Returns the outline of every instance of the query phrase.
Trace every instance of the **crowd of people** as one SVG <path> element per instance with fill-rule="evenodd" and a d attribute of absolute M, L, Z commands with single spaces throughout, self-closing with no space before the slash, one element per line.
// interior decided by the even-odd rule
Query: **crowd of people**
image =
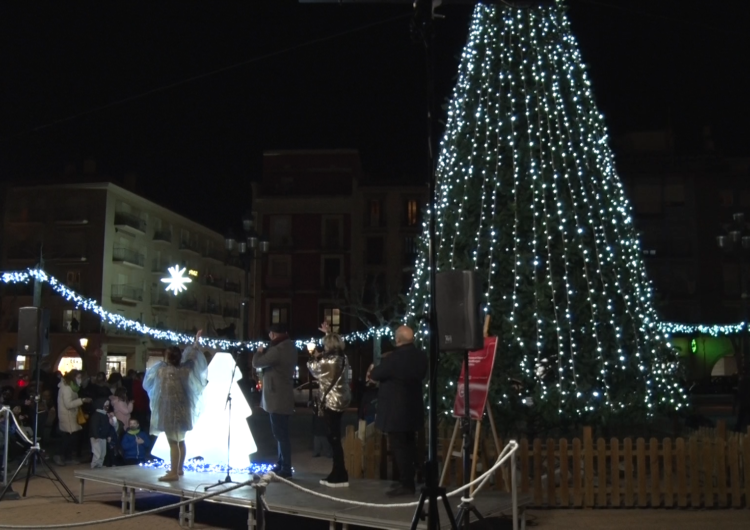
<path fill-rule="evenodd" d="M 191 430 L 201 412 L 201 395 L 206 384 L 207 359 L 197 347 L 202 333 L 198 331 L 193 344 L 182 350 L 176 347 L 166 348 L 163 360 L 143 372 L 128 371 L 126 376 L 113 372 L 108 378 L 102 371 L 93 378 L 78 370 L 54 374 L 54 379 L 43 381 L 41 388 L 29 385 L 17 397 L 6 391 L 2 395 L 3 402 L 11 405 L 25 432 L 30 436 L 36 410 L 35 395 L 39 396 L 39 434 L 41 438 L 59 437 L 58 449 L 52 460 L 58 465 L 76 465 L 90 451 L 92 468 L 116 465 L 132 465 L 144 462 L 150 457 L 150 449 L 158 434 L 165 433 L 170 450 L 170 470 L 158 480 L 175 482 L 182 475 L 186 452 L 185 434 Z M 367 383 L 371 391 L 378 387 L 376 399 L 364 397 L 374 405 L 376 427 L 387 434 L 401 478 L 387 494 L 392 497 L 415 494 L 416 432 L 424 425 L 423 381 L 427 371 L 427 356 L 415 347 L 413 330 L 402 325 L 395 332 L 396 348 L 368 370 Z M 319 329 L 325 333 L 321 348 L 313 352 L 306 366 L 319 384 L 315 413 L 320 434 L 324 434 L 332 457 L 332 471 L 319 483 L 332 488 L 348 487 L 349 483 L 341 439 L 342 416 L 351 403 L 350 379 L 344 340 L 324 322 Z M 273 325 L 269 332 L 270 343 L 253 354 L 248 364 L 262 373 L 262 408 L 268 413 L 272 433 L 277 445 L 277 462 L 273 469 L 279 477 L 293 478 L 289 420 L 295 409 L 293 379 L 299 357 L 284 325 Z"/>
<path fill-rule="evenodd" d="M 52 374 L 41 373 L 39 386 L 33 381 L 16 392 L 13 387 L 3 387 L 0 403 L 11 409 L 18 423 L 10 422 L 9 451 L 11 458 L 23 453 L 28 447 L 23 436 L 17 436 L 19 428 L 31 440 L 36 422 L 38 441 L 43 448 L 57 447 L 52 459 L 57 466 L 78 465 L 91 454 L 91 468 L 140 463 L 147 460 L 152 439 L 147 432 L 151 414 L 149 398 L 143 387 L 144 372 L 129 371 L 125 377 L 116 372 L 109 375 L 99 371 L 93 378 L 76 369 L 63 374 L 59 371 Z M 0 439 L 5 439 L 4 433 L 0 432 Z M 36 401 L 38 397 L 38 416 Z"/>

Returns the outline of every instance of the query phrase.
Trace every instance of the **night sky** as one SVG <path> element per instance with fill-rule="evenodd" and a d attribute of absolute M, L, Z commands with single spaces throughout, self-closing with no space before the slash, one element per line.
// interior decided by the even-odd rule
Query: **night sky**
<path fill-rule="evenodd" d="M 55 179 L 72 163 L 81 171 L 84 158 L 95 158 L 100 174 L 120 177 L 128 171 L 139 174 L 139 193 L 223 233 L 232 221 L 236 225 L 249 202 L 250 183 L 260 176 L 262 151 L 272 149 L 358 148 L 367 172 L 420 180 L 425 166 L 424 75 L 422 50 L 409 37 L 410 5 L 348 5 L 300 4 L 295 0 L 203 1 L 199 2 L 0 2 L 0 176 L 5 181 L 20 181 L 29 176 Z M 704 125 L 712 125 L 717 151 L 730 156 L 750 156 L 750 31 L 750 6 L 741 1 L 645 0 L 568 0 L 569 14 L 593 83 L 594 94 L 614 138 L 626 131 L 674 127 L 682 152 L 696 154 Z M 447 18 L 438 22 L 436 87 L 439 102 L 450 95 L 472 7 L 450 6 L 440 10 Z"/>

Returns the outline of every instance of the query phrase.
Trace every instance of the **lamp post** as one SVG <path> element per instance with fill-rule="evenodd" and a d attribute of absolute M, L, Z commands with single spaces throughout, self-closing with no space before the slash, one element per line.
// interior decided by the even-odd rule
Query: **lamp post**
<path fill-rule="evenodd" d="M 255 314 L 254 315 L 257 287 L 255 262 L 269 251 L 269 242 L 260 239 L 255 230 L 252 212 L 248 211 L 242 217 L 243 238 L 237 241 L 230 230 L 225 239 L 226 250 L 231 254 L 236 248 L 243 265 L 244 273 L 244 280 L 242 298 L 242 327 L 241 340 L 246 341 L 254 334 Z M 253 278 L 253 315 L 251 321 L 249 307 L 251 298 L 248 291 L 249 278 L 251 271 Z"/>
<path fill-rule="evenodd" d="M 732 217 L 732 222 L 724 228 L 726 233 L 716 237 L 717 245 L 728 255 L 736 258 L 739 266 L 739 272 L 741 319 L 743 323 L 747 323 L 748 315 L 747 307 L 748 301 L 747 279 L 745 268 L 746 257 L 750 252 L 750 231 L 746 222 L 744 213 L 734 213 Z M 741 335 L 740 351 L 741 371 L 746 374 L 749 368 L 746 347 L 748 330 L 744 329 Z"/>

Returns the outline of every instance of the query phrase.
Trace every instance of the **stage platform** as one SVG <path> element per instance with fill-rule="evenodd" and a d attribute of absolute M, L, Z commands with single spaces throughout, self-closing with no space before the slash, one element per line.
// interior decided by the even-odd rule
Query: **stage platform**
<path fill-rule="evenodd" d="M 339 524 L 345 529 L 350 525 L 389 530 L 409 529 L 416 508 L 409 507 L 397 508 L 362 506 L 353 506 L 327 499 L 319 498 L 280 482 L 273 482 L 267 486 L 265 497 L 268 510 L 272 512 L 328 521 L 332 530 Z M 204 487 L 225 478 L 225 474 L 205 473 L 186 473 L 179 482 L 167 483 L 158 481 L 164 470 L 130 466 L 124 467 L 75 471 L 74 476 L 80 480 L 80 503 L 85 501 L 85 481 L 92 481 L 122 488 L 122 513 L 134 513 L 136 491 L 146 491 L 172 495 L 182 500 L 194 499 L 205 495 Z M 319 484 L 320 476 L 301 472 L 294 475 L 293 482 L 307 489 L 338 498 L 369 503 L 387 504 L 406 503 L 418 500 L 418 495 L 391 500 L 385 495 L 390 483 L 385 481 L 360 479 L 352 480 L 349 488 L 328 488 Z M 502 514 L 512 515 L 512 497 L 510 493 L 487 491 L 478 494 L 473 503 L 484 517 Z M 205 501 L 248 508 L 248 529 L 253 530 L 255 526 L 255 489 L 247 486 L 217 496 Z M 195 504 L 180 508 L 180 525 L 193 527 Z M 531 499 L 519 496 L 517 500 L 519 519 L 517 528 L 523 529 L 525 525 L 525 509 Z M 440 502 L 441 528 L 450 528 L 450 523 Z M 233 475 L 232 479 L 238 483 L 252 479 L 249 475 Z M 455 515 L 460 499 L 455 497 L 449 499 Z M 427 528 L 426 521 L 420 521 L 418 528 Z M 208 491 L 216 492 L 221 486 Z"/>

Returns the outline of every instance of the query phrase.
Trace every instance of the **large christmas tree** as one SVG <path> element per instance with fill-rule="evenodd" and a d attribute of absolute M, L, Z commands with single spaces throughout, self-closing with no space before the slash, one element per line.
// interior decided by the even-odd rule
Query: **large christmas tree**
<path fill-rule="evenodd" d="M 604 120 L 595 105 L 589 80 L 561 1 L 554 6 L 527 9 L 477 4 L 448 113 L 447 127 L 441 144 L 437 172 L 437 271 L 476 270 L 482 278 L 492 334 L 500 337 L 490 402 L 506 423 L 534 418 L 547 428 L 570 423 L 605 423 L 615 416 L 640 417 L 685 406 L 685 395 L 678 382 L 676 355 L 659 329 L 629 205 L 614 167 Z M 407 317 L 413 321 L 425 314 L 429 302 L 426 243 L 416 268 Z M 449 356 L 439 364 L 443 407 L 452 406 L 460 358 Z"/>

